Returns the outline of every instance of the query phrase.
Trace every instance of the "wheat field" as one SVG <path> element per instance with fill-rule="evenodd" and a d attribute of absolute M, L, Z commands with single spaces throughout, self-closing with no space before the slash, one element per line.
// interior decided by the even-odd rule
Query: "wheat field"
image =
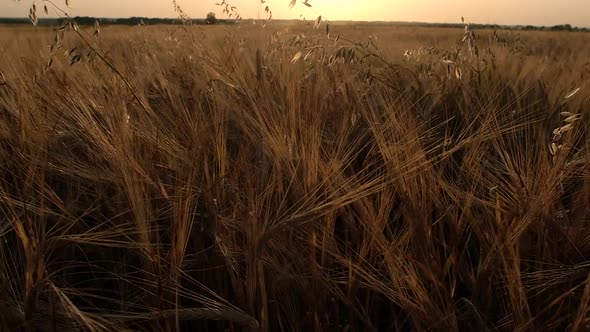
<path fill-rule="evenodd" d="M 0 27 L 0 126 L 0 322 L 0 329 L 9 331 L 587 331 L 590 327 L 590 113 L 590 34 L 559 32 L 490 31 L 378 25 L 340 24 L 314 29 L 313 23 L 271 23 L 267 25 L 103 27 L 95 37 L 91 26 L 60 33 L 49 27 Z"/>

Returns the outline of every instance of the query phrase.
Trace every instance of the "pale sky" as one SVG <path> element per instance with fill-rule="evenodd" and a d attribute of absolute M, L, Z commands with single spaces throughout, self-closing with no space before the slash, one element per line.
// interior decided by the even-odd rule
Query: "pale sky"
<path fill-rule="evenodd" d="M 264 6 L 269 5 L 274 18 L 298 18 L 301 13 L 308 19 L 315 19 L 319 13 L 332 20 L 378 20 L 456 23 L 463 16 L 473 22 L 486 23 L 532 25 L 544 25 L 571 24 L 575 26 L 590 27 L 590 0 L 308 0 L 314 7 L 309 9 L 299 1 L 293 9 L 288 8 L 289 0 L 266 0 L 266 4 L 260 6 L 260 0 L 227 0 L 236 7 L 244 18 L 257 18 L 259 7 L 262 18 Z M 75 16 L 118 17 L 140 16 L 145 17 L 175 17 L 171 0 L 71 0 L 71 14 Z M 209 11 L 217 12 L 218 18 L 223 18 L 222 11 L 215 3 L 222 0 L 176 0 L 190 17 L 201 18 Z M 31 0 L 0 0 L 0 17 L 26 17 Z M 58 4 L 64 4 L 66 0 L 52 0 Z"/>

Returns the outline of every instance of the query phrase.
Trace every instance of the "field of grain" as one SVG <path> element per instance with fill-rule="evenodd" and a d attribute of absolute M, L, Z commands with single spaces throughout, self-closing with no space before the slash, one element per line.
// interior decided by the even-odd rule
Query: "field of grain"
<path fill-rule="evenodd" d="M 558 32 L 475 31 L 476 40 L 457 29 L 334 24 L 313 29 L 313 24 L 272 23 L 268 25 L 103 27 L 95 37 L 90 26 L 60 34 L 51 28 L 0 27 L 0 308 L 0 329 L 8 331 L 574 331 L 590 330 L 590 34 Z"/>

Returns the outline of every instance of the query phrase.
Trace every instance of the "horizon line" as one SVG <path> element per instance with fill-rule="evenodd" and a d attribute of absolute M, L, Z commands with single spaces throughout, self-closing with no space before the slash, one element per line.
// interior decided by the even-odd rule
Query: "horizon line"
<path fill-rule="evenodd" d="M 419 24 L 426 25 L 465 25 L 465 23 L 459 22 L 437 22 L 415 21 L 374 20 L 339 19 L 337 20 L 330 20 L 330 22 L 356 22 L 361 23 L 365 22 L 374 23 Z M 547 28 L 570 25 L 574 29 L 590 29 L 590 26 L 578 26 L 567 23 L 548 25 L 522 24 L 508 24 L 488 23 L 468 22 L 474 25 L 489 26 L 512 27 L 524 27 Z M 182 20 L 177 17 L 161 17 L 139 16 L 115 17 L 103 17 L 83 15 L 77 15 L 70 18 L 90 18 L 112 20 L 120 20 L 136 18 L 143 19 L 177 20 Z M 14 17 L 16 16 L 4 17 L 0 16 L 0 20 L 24 20 L 29 21 L 29 17 Z M 271 21 L 299 21 L 304 22 L 304 20 L 297 18 L 276 18 Z M 39 21 L 48 20 L 54 20 L 65 19 L 65 17 L 39 17 Z M 240 20 L 249 21 L 262 21 L 265 19 L 249 18 L 243 18 Z M 237 21 L 233 18 L 218 18 L 218 20 L 225 21 Z M 205 20 L 205 17 L 199 18 L 191 18 L 187 20 Z M 305 20 L 305 22 L 309 22 L 311 20 Z"/>

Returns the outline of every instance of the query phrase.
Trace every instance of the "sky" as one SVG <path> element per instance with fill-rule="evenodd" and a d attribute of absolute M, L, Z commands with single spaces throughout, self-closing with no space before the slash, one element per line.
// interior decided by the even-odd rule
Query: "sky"
<path fill-rule="evenodd" d="M 449 23 L 458 23 L 462 15 L 471 22 L 513 25 L 546 25 L 571 24 L 575 26 L 590 27 L 590 0 L 308 0 L 312 8 L 305 7 L 299 0 L 293 9 L 288 7 L 290 0 L 267 0 L 263 6 L 259 0 L 225 0 L 237 7 L 242 17 L 250 18 L 264 17 L 264 6 L 268 5 L 273 13 L 273 18 L 299 18 L 301 14 L 307 19 L 314 19 L 320 14 L 331 20 L 356 20 L 403 21 Z M 132 16 L 151 17 L 176 17 L 171 0 L 70 0 L 70 15 L 79 16 L 110 17 L 128 17 Z M 177 0 L 177 2 L 191 18 L 203 18 L 209 10 L 215 12 L 218 18 L 223 18 L 222 9 L 214 4 L 222 0 Z M 32 0 L 0 0 L 0 17 L 26 17 Z M 57 4 L 65 8 L 65 0 L 52 0 Z M 37 0 L 38 5 L 43 0 Z"/>

